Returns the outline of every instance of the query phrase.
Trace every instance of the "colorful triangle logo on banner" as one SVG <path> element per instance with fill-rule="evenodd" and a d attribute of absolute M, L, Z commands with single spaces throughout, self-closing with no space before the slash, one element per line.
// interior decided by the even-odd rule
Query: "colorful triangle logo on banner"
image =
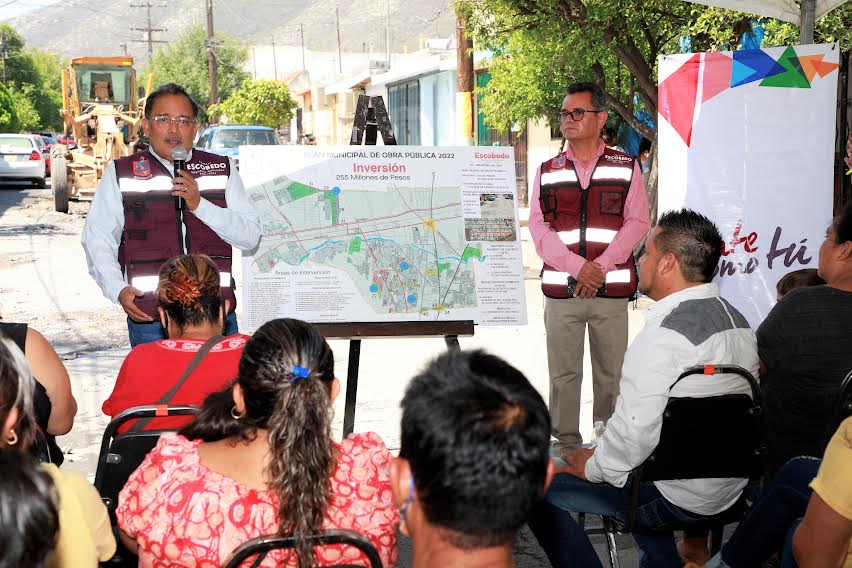
<path fill-rule="evenodd" d="M 800 88 L 810 88 L 811 86 L 797 55 L 792 45 L 786 49 L 780 58 L 778 63 L 787 70 L 782 73 L 768 77 L 761 82 L 760 87 L 767 87 Z"/>
<path fill-rule="evenodd" d="M 731 81 L 733 60 L 724 54 L 711 52 L 704 55 L 704 63 L 702 77 L 703 88 L 702 93 L 702 103 L 707 101 L 728 89 Z"/>
<path fill-rule="evenodd" d="M 659 86 L 659 104 L 658 111 L 675 130 L 689 147 L 693 124 L 696 107 L 696 96 L 698 85 L 698 75 L 700 64 L 701 54 L 694 54 L 691 58 L 665 79 Z"/>
<path fill-rule="evenodd" d="M 735 87 L 784 73 L 788 70 L 773 59 L 773 58 L 761 49 L 733 51 L 733 65 L 730 86 Z"/>
<path fill-rule="evenodd" d="M 817 73 L 820 77 L 824 77 L 839 67 L 839 64 L 824 61 L 825 54 L 817 54 L 819 55 L 799 56 L 798 59 L 803 71 L 809 82 L 812 82 Z"/>

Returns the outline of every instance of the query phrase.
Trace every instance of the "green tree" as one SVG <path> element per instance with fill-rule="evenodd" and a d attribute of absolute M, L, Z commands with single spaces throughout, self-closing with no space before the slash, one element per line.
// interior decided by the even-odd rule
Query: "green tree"
<path fill-rule="evenodd" d="M 20 125 L 20 130 L 25 131 L 36 131 L 41 130 L 42 122 L 34 101 L 37 97 L 34 86 L 29 84 L 25 84 L 20 88 L 11 90 L 12 97 L 14 101 L 16 111 Z"/>
<path fill-rule="evenodd" d="M 210 107 L 208 112 L 211 117 L 226 117 L 231 122 L 266 126 L 274 128 L 289 121 L 294 115 L 293 110 L 298 107 L 298 103 L 293 99 L 287 86 L 284 82 L 271 80 L 246 81 L 241 87 L 222 103 Z"/>
<path fill-rule="evenodd" d="M 20 123 L 17 114 L 15 102 L 8 89 L 4 84 L 0 83 L 0 132 L 9 133 L 16 133 L 21 130 Z"/>
<path fill-rule="evenodd" d="M 610 108 L 618 117 L 652 142 L 651 167 L 646 173 L 646 183 L 652 215 L 655 211 L 657 181 L 656 142 L 657 98 L 656 67 L 659 55 L 681 52 L 683 46 L 697 52 L 737 48 L 745 35 L 751 33 L 753 20 L 763 21 L 767 30 L 763 45 L 789 44 L 798 42 L 798 29 L 794 26 L 739 12 L 673 0 L 481 0 L 475 2 L 459 0 L 456 5 L 466 20 L 467 33 L 474 37 L 479 49 L 485 48 L 494 53 L 488 68 L 493 78 L 483 90 L 482 108 L 488 122 L 499 129 L 531 119 L 551 116 L 560 107 L 567 85 L 579 81 L 596 81 L 606 91 Z M 818 21 L 816 41 L 839 41 L 843 46 L 852 42 L 852 2 L 847 4 Z M 642 110 L 651 118 L 651 126 L 635 117 Z"/>
<path fill-rule="evenodd" d="M 21 128 L 26 130 L 61 129 L 62 122 L 59 112 L 61 105 L 61 76 L 62 62 L 57 54 L 37 49 L 27 48 L 23 39 L 9 24 L 0 24 L 0 30 L 5 31 L 9 57 L 6 61 L 6 76 L 9 89 L 19 110 L 18 115 L 21 122 Z"/>
<path fill-rule="evenodd" d="M 210 103 L 210 83 L 206 44 L 207 38 L 205 30 L 199 24 L 195 24 L 180 35 L 177 41 L 155 53 L 147 72 L 153 73 L 156 86 L 173 82 L 184 87 L 202 108 L 202 114 L 206 116 L 206 110 Z M 217 63 L 219 99 L 225 101 L 249 76 L 242 66 L 248 61 L 249 47 L 228 36 L 217 35 L 217 42 L 214 48 Z"/>

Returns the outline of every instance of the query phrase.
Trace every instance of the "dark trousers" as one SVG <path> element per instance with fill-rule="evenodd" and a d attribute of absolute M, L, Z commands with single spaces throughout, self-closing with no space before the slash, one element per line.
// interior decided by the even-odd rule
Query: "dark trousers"
<path fill-rule="evenodd" d="M 820 459 L 805 457 L 795 458 L 782 467 L 766 486 L 760 496 L 721 551 L 721 562 L 719 566 L 731 566 L 737 568 L 758 567 L 775 553 L 781 551 L 792 532 L 790 527 L 795 527 L 799 519 L 804 516 L 812 491 L 809 485 L 816 475 L 821 463 Z M 791 566 L 791 558 L 786 558 L 787 566 Z"/>
<path fill-rule="evenodd" d="M 131 347 L 141 344 L 154 342 L 162 339 L 166 339 L 166 333 L 159 319 L 152 322 L 142 323 L 135 322 L 127 318 L 129 336 Z M 238 333 L 237 317 L 235 312 L 232 312 L 225 317 L 223 336 L 228 336 Z"/>
<path fill-rule="evenodd" d="M 606 483 L 591 483 L 567 474 L 557 474 L 544 500 L 535 507 L 529 524 L 539 543 L 545 551 L 554 568 L 573 567 L 598 567 L 602 565 L 585 532 L 573 518 L 570 512 L 583 512 L 614 517 L 623 522 L 627 522 L 630 509 L 632 485 L 632 475 L 622 489 Z M 699 523 L 706 517 L 682 509 L 665 499 L 652 482 L 641 483 L 635 519 L 637 531 L 633 535 L 640 550 L 640 563 L 643 568 L 681 568 L 683 564 L 677 552 L 672 530 L 665 530 L 670 526 L 681 526 L 686 523 Z M 642 528 L 654 530 L 642 533 Z"/>

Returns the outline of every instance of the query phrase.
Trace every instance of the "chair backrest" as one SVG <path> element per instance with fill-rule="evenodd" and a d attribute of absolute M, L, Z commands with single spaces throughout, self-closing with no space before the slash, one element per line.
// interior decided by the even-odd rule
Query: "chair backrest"
<path fill-rule="evenodd" d="M 118 429 L 128 421 L 148 417 L 194 415 L 198 414 L 200 408 L 192 405 L 149 405 L 130 408 L 117 415 L 107 426 L 103 435 L 94 484 L 109 512 L 112 524 L 116 524 L 115 512 L 119 493 L 126 483 L 129 477 L 142 462 L 149 451 L 155 447 L 159 438 L 164 433 L 173 432 L 177 430 L 143 430 L 136 432 L 130 431 L 118 435 Z"/>
<path fill-rule="evenodd" d="M 825 438 L 827 444 L 845 419 L 852 416 L 852 369 L 843 380 L 839 388 L 837 401 L 833 417 L 829 423 Z"/>
<path fill-rule="evenodd" d="M 752 394 L 728 394 L 699 398 L 670 398 L 665 408 L 659 443 L 651 455 L 636 473 L 642 481 L 737 477 L 757 479 L 763 475 L 766 450 L 761 431 L 761 401 L 758 383 L 748 370 L 734 365 L 705 365 L 688 369 L 681 374 L 670 389 L 681 380 L 691 375 L 710 375 L 729 374 L 738 375 L 749 384 Z"/>
<path fill-rule="evenodd" d="M 253 568 L 259 566 L 267 554 L 273 550 L 280 549 L 293 548 L 296 540 L 291 536 L 280 536 L 270 535 L 255 538 L 245 542 L 233 551 L 225 563 L 224 568 L 238 568 L 252 556 L 259 555 L 251 565 Z M 308 542 L 318 546 L 341 544 L 349 545 L 357 548 L 367 557 L 371 568 L 382 568 L 381 558 L 373 545 L 365 536 L 353 531 L 341 529 L 331 529 L 307 537 Z M 352 566 L 348 564 L 340 564 L 339 567 Z"/>

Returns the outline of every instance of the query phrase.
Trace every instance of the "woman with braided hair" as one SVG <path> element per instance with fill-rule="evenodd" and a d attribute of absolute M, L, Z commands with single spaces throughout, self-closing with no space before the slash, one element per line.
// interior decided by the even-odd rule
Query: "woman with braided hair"
<path fill-rule="evenodd" d="M 250 538 L 275 533 L 296 536 L 296 550 L 271 552 L 261 566 L 298 566 L 302 568 L 332 564 L 369 565 L 358 549 L 336 545 L 314 549 L 299 538 L 330 528 L 350 529 L 367 536 L 377 549 L 386 567 L 396 564 L 399 517 L 393 502 L 389 479 L 390 453 L 375 433 L 354 434 L 338 444 L 331 439 L 332 402 L 341 389 L 334 375 L 334 354 L 320 333 L 308 323 L 291 319 L 277 319 L 264 324 L 245 345 L 235 386 L 209 396 L 196 420 L 177 434 L 165 434 L 131 477 L 119 497 L 117 516 L 124 543 L 139 554 L 139 566 L 221 566 L 235 548 Z"/>
<path fill-rule="evenodd" d="M 105 414 L 113 417 L 131 407 L 157 403 L 177 385 L 167 404 L 191 404 L 200 405 L 207 395 L 231 384 L 236 377 L 239 359 L 248 337 L 240 333 L 222 338 L 223 318 L 229 307 L 227 299 L 223 301 L 220 295 L 220 274 L 212 260 L 207 255 L 184 255 L 169 260 L 161 267 L 156 294 L 159 304 L 160 320 L 169 338 L 135 346 L 124 360 L 113 391 L 103 404 L 102 409 Z M 153 418 L 143 429 L 177 429 L 189 423 L 189 416 Z M 124 432 L 133 427 L 134 421 L 123 426 L 119 431 Z M 208 352 L 198 355 L 209 341 Z"/>

